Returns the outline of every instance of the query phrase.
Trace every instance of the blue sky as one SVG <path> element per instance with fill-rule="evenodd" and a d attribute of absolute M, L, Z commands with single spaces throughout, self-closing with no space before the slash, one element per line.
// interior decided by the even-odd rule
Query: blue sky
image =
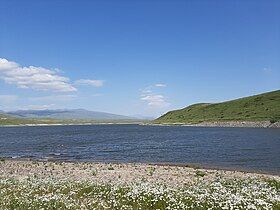
<path fill-rule="evenodd" d="M 275 0 L 261 1 L 182 1 L 157 1 L 153 0 L 131 1 L 62 1 L 26 1 L 0 0 L 0 110 L 31 109 L 80 108 L 129 115 L 139 114 L 150 116 L 157 116 L 169 110 L 180 108 L 199 102 L 217 102 L 279 89 L 280 84 L 280 1 Z"/>

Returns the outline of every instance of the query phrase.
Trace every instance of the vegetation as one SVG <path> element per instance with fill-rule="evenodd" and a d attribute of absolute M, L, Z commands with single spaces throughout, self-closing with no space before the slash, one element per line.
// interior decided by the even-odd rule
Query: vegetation
<path fill-rule="evenodd" d="M 3 125 L 33 125 L 46 124 L 50 125 L 55 124 L 86 124 L 105 123 L 129 123 L 127 124 L 134 123 L 145 122 L 147 121 L 141 120 L 133 119 L 107 120 L 93 120 L 73 119 L 60 119 L 40 118 L 22 118 L 11 116 L 13 115 L 0 114 L 0 126 Z"/>
<path fill-rule="evenodd" d="M 205 172 L 201 171 L 196 171 L 196 176 L 199 177 L 203 177 L 207 174 Z"/>
<path fill-rule="evenodd" d="M 0 206 L 4 209 L 88 209 L 148 209 L 152 210 L 157 209 L 196 209 L 200 210 L 213 209 L 279 209 L 280 194 L 278 189 L 270 183 L 280 183 L 276 180 L 265 180 L 254 178 L 249 178 L 242 180 L 234 178 L 229 179 L 222 177 L 213 182 L 202 181 L 200 177 L 195 183 L 178 189 L 158 184 L 152 184 L 143 182 L 126 185 L 99 184 L 87 181 L 72 181 L 56 179 L 39 179 L 36 177 L 29 177 L 22 180 L 10 179 L 0 179 Z"/>
<path fill-rule="evenodd" d="M 113 166 L 109 166 L 108 169 L 109 170 L 114 170 Z"/>
<path fill-rule="evenodd" d="M 97 176 L 97 170 L 92 170 L 92 174 L 93 176 Z"/>
<path fill-rule="evenodd" d="M 0 163 L 0 210 L 14 209 L 23 210 L 28 209 L 33 210 L 41 209 L 50 210 L 59 209 L 63 210 L 90 209 L 103 210 L 108 209 L 112 210 L 116 209 L 129 210 L 156 210 L 181 209 L 200 210 L 213 209 L 217 210 L 228 209 L 275 209 L 279 209 L 280 205 L 280 177 L 269 175 L 217 170 L 195 170 L 187 167 L 167 166 L 154 166 L 148 165 L 85 163 L 22 161 L 8 161 Z M 108 167 L 115 167 L 113 171 Z"/>
<path fill-rule="evenodd" d="M 272 123 L 276 122 L 280 120 L 280 90 L 253 96 L 230 101 L 219 103 L 205 103 L 195 104 L 179 110 L 171 111 L 162 116 L 154 121 L 156 123 L 181 123 L 194 124 L 202 122 L 232 121 L 269 121 Z"/>

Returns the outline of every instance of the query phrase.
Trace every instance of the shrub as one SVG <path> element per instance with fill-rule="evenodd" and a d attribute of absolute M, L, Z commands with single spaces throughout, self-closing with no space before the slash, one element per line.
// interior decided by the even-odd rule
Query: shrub
<path fill-rule="evenodd" d="M 111 165 L 110 167 L 109 165 L 108 170 L 114 170 L 114 169 Z"/>
<path fill-rule="evenodd" d="M 205 172 L 201 171 L 196 171 L 196 176 L 199 177 L 203 177 L 207 174 Z"/>
<path fill-rule="evenodd" d="M 152 176 L 153 176 L 154 173 L 156 169 L 154 167 L 150 167 L 149 170 L 149 175 Z"/>
<path fill-rule="evenodd" d="M 92 170 L 91 174 L 94 176 L 97 176 L 97 171 L 96 170 Z"/>
<path fill-rule="evenodd" d="M 270 119 L 270 123 L 275 123 L 279 121 L 279 118 L 275 117 Z"/>

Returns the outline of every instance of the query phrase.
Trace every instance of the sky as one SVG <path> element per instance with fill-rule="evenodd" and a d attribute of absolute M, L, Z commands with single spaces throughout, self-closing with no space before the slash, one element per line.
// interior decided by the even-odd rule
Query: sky
<path fill-rule="evenodd" d="M 35 109 L 69 109 L 80 108 L 126 115 L 158 116 L 170 110 L 182 108 L 193 103 L 204 102 L 218 102 L 280 89 L 280 0 L 231 0 L 227 1 L 217 0 L 169 0 L 115 1 L 59 0 L 47 1 L 41 0 L 27 1 L 0 0 L 0 110 Z"/>

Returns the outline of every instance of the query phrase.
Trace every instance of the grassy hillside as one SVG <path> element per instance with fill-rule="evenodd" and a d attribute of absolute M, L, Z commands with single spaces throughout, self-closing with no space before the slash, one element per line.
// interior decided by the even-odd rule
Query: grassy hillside
<path fill-rule="evenodd" d="M 280 90 L 275 91 L 253 96 L 230 101 L 219 103 L 207 103 L 195 104 L 179 110 L 171 111 L 162 116 L 154 121 L 156 123 L 188 123 L 193 124 L 203 122 L 226 121 L 263 121 L 268 120 L 272 122 L 279 121 L 280 119 Z"/>

